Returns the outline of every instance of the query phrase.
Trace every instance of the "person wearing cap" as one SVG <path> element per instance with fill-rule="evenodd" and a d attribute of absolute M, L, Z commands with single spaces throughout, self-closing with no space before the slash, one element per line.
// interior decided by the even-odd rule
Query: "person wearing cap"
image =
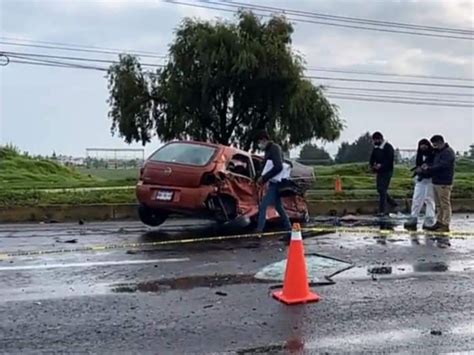
<path fill-rule="evenodd" d="M 379 132 L 375 132 L 372 136 L 374 146 L 369 163 L 372 170 L 376 175 L 376 186 L 379 197 L 379 216 L 384 216 L 388 214 L 386 208 L 387 202 L 392 208 L 396 208 L 398 205 L 394 199 L 389 195 L 388 191 L 393 173 L 394 167 L 394 149 L 392 145 L 384 139 L 383 135 Z"/>
<path fill-rule="evenodd" d="M 259 211 L 257 229 L 257 233 L 262 233 L 264 230 L 266 222 L 266 213 L 269 206 L 274 206 L 282 221 L 284 229 L 290 231 L 291 229 L 291 222 L 284 208 L 279 192 L 279 186 L 284 175 L 288 175 L 286 170 L 289 169 L 284 162 L 282 151 L 281 147 L 277 144 L 270 140 L 269 134 L 265 131 L 259 131 L 256 137 L 259 149 L 264 152 L 264 168 L 261 175 L 257 181 L 258 184 L 263 185 L 268 183 L 268 187 L 265 194 L 262 199 L 260 204 Z"/>
<path fill-rule="evenodd" d="M 423 225 L 423 229 L 428 228 L 434 224 L 435 212 L 435 206 L 434 191 L 432 181 L 431 173 L 422 169 L 423 165 L 431 166 L 433 164 L 434 156 L 434 151 L 430 141 L 426 139 L 419 140 L 416 158 L 416 166 L 411 170 L 414 171 L 415 184 L 412 201 L 411 211 L 411 215 L 408 221 L 404 225 L 405 228 L 409 230 L 416 230 L 419 215 L 424 205 L 425 205 L 425 219 Z"/>
<path fill-rule="evenodd" d="M 427 230 L 442 232 L 449 232 L 452 212 L 451 205 L 451 193 L 454 180 L 455 160 L 455 152 L 445 141 L 441 135 L 436 135 L 431 138 L 431 142 L 435 151 L 434 160 L 432 166 L 425 164 L 422 167 L 423 171 L 431 174 L 434 188 L 434 192 L 437 209 L 437 222 Z"/>

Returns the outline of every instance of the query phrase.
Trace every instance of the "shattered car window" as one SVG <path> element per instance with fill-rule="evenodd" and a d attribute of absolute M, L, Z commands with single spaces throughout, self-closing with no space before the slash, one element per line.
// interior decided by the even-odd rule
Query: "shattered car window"
<path fill-rule="evenodd" d="M 204 166 L 208 164 L 216 151 L 216 148 L 202 145 L 187 143 L 172 143 L 162 148 L 153 154 L 150 158 L 150 160 L 168 163 L 176 163 L 189 165 Z"/>

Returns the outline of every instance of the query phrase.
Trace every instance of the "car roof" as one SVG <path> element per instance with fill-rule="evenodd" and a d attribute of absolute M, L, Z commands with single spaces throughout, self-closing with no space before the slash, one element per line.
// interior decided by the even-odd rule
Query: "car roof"
<path fill-rule="evenodd" d="M 207 142 L 190 140 L 177 140 L 175 141 L 170 142 L 167 144 L 178 143 L 183 143 L 201 145 L 218 148 L 219 149 L 231 150 L 236 152 L 237 153 L 242 153 L 246 155 L 250 154 L 242 150 L 234 147 L 221 144 Z"/>

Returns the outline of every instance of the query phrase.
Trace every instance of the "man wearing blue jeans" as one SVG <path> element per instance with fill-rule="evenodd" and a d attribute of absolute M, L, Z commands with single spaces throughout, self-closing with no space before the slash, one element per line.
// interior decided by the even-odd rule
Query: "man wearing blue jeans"
<path fill-rule="evenodd" d="M 283 157 L 281 147 L 270 140 L 268 133 L 266 131 L 262 131 L 257 135 L 258 147 L 265 153 L 264 160 L 265 167 L 270 161 L 272 167 L 258 179 L 258 184 L 263 185 L 268 182 L 268 188 L 260 204 L 257 229 L 258 234 L 264 231 L 266 220 L 266 214 L 268 207 L 273 205 L 281 218 L 285 229 L 286 230 L 291 231 L 291 223 L 283 205 L 279 192 L 279 185 L 281 181 L 278 177 L 283 171 Z"/>

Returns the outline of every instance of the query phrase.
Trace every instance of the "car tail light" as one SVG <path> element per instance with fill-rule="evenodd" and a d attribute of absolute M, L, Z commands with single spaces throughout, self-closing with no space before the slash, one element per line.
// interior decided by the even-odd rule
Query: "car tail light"
<path fill-rule="evenodd" d="M 201 180 L 201 184 L 204 185 L 212 185 L 217 183 L 217 178 L 214 174 L 210 173 L 206 173 L 202 176 Z"/>

